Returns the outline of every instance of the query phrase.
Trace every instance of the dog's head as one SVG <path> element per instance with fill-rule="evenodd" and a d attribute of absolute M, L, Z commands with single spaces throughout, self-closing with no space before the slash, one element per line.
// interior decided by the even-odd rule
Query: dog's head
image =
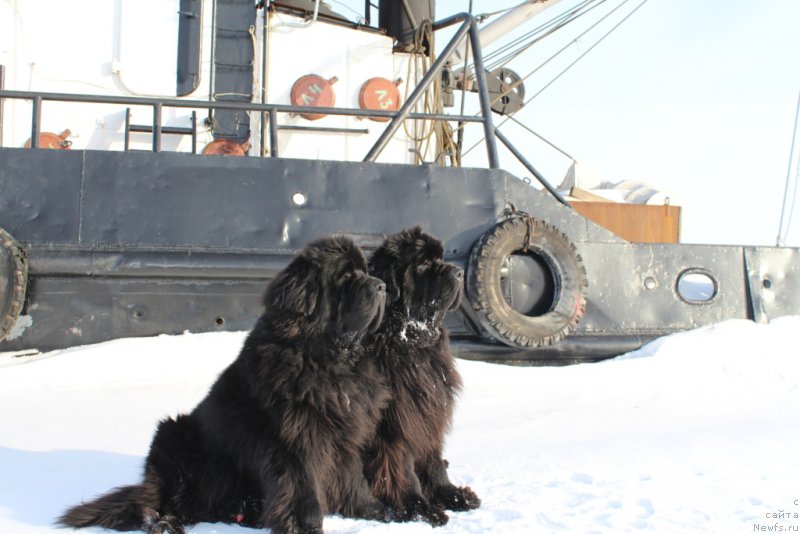
<path fill-rule="evenodd" d="M 386 300 L 385 282 L 368 274 L 366 261 L 361 251 L 350 239 L 339 236 L 331 236 L 311 243 L 276 277 L 267 289 L 264 299 L 265 314 L 279 335 L 290 340 L 301 336 L 329 336 L 337 346 L 348 346 L 358 341 L 365 333 L 373 331 L 381 324 Z"/>
<path fill-rule="evenodd" d="M 457 308 L 461 300 L 463 284 L 463 269 L 443 261 L 443 246 L 439 240 L 416 227 L 390 236 L 370 257 L 369 272 L 386 282 L 389 303 L 387 307 L 392 315 L 391 321 L 400 318 L 405 321 L 404 332 L 413 334 L 420 340 L 438 338 L 442 321 L 446 312 Z"/>

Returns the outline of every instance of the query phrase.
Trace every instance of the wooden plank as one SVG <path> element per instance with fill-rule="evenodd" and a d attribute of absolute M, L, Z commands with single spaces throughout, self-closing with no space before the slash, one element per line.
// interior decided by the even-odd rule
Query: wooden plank
<path fill-rule="evenodd" d="M 570 203 L 578 213 L 599 224 L 627 241 L 639 243 L 678 243 L 680 236 L 680 221 L 681 207 L 666 205 L 661 206 L 608 202 L 575 200 Z"/>

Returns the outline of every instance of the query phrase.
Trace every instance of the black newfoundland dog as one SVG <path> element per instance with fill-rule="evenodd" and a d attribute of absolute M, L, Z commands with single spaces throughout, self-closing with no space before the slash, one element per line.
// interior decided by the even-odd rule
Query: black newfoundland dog
<path fill-rule="evenodd" d="M 385 301 L 385 282 L 367 274 L 367 265 L 361 252 L 348 238 L 332 237 L 313 242 L 283 270 L 269 286 L 264 299 L 265 309 L 236 360 L 222 373 L 204 400 L 189 414 L 160 422 L 145 463 L 144 479 L 140 484 L 118 488 L 94 501 L 71 508 L 60 519 L 61 525 L 79 527 L 96 525 L 117 530 L 143 530 L 150 533 L 183 533 L 183 525 L 201 522 L 236 522 L 253 527 L 270 527 L 275 534 L 321 533 L 324 513 L 338 513 L 351 517 L 386 520 L 384 506 L 371 493 L 363 472 L 361 456 L 365 445 L 372 438 L 389 394 L 369 357 L 365 359 L 361 339 L 381 323 Z"/>
<path fill-rule="evenodd" d="M 451 424 L 456 396 L 462 385 L 450 348 L 447 332 L 442 323 L 446 312 L 460 306 L 464 272 L 458 267 L 444 262 L 442 243 L 417 227 L 391 236 L 371 255 L 368 273 L 385 281 L 387 286 L 386 314 L 380 329 L 364 342 L 389 385 L 391 396 L 375 437 L 364 456 L 365 472 L 375 495 L 397 512 L 396 519 L 423 519 L 434 525 L 444 525 L 448 519 L 443 509 L 459 511 L 477 508 L 481 501 L 469 487 L 457 487 L 450 482 L 446 471 L 447 463 L 442 456 L 445 435 Z"/>

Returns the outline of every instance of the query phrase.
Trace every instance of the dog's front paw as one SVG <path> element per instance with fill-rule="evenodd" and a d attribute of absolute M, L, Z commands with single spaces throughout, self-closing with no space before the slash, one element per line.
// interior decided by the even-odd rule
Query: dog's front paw
<path fill-rule="evenodd" d="M 323 534 L 322 524 L 318 524 L 314 521 L 307 521 L 299 520 L 296 518 L 291 518 L 283 524 L 271 528 L 273 533 L 274 534 Z"/>
<path fill-rule="evenodd" d="M 403 513 L 406 521 L 417 521 L 421 520 L 426 522 L 435 527 L 442 526 L 448 523 L 449 518 L 445 512 L 443 506 L 439 505 L 435 505 L 430 503 L 420 496 L 414 496 L 407 499 L 405 509 Z"/>
<path fill-rule="evenodd" d="M 475 509 L 479 507 L 481 503 L 480 499 L 470 487 L 466 486 L 462 487 L 451 486 L 444 488 L 440 488 L 432 502 L 443 506 L 445 509 L 455 511 L 465 511 Z"/>
<path fill-rule="evenodd" d="M 424 511 L 420 512 L 421 519 L 422 519 L 434 527 L 443 526 L 449 521 L 449 517 L 442 506 L 432 505 L 428 505 Z"/>
<path fill-rule="evenodd" d="M 185 530 L 176 517 L 167 515 L 159 515 L 156 511 L 148 509 L 144 514 L 144 519 L 143 530 L 148 534 L 185 534 Z"/>
<path fill-rule="evenodd" d="M 384 522 L 388 522 L 392 521 L 394 513 L 393 509 L 376 500 L 375 503 L 364 509 L 362 517 L 366 519 Z"/>

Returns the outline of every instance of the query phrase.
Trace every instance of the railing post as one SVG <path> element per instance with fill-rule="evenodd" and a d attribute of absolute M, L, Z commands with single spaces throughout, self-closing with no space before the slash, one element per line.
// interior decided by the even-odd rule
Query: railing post
<path fill-rule="evenodd" d="M 259 145 L 259 157 L 265 157 L 267 150 L 267 141 L 266 137 L 267 133 L 267 112 L 261 111 L 260 114 L 260 128 Z"/>
<path fill-rule="evenodd" d="M 31 142 L 30 147 L 33 148 L 39 148 L 39 141 L 41 121 L 41 116 L 42 96 L 34 96 L 32 104 Z"/>
<path fill-rule="evenodd" d="M 131 109 L 126 107 L 125 115 L 124 136 L 124 151 L 129 151 L 130 147 L 130 133 Z"/>
<path fill-rule="evenodd" d="M 192 130 L 191 139 L 192 154 L 196 154 L 197 150 L 197 112 L 194 110 L 192 110 L 191 119 Z"/>
<path fill-rule="evenodd" d="M 153 145 L 153 152 L 161 152 L 161 137 L 162 115 L 162 103 L 155 103 L 153 106 L 153 137 L 152 141 Z"/>
<path fill-rule="evenodd" d="M 270 142 L 270 157 L 279 157 L 278 150 L 278 131 L 277 110 L 274 108 L 269 108 L 269 120 Z"/>
<path fill-rule="evenodd" d="M 492 169 L 499 169 L 499 162 L 495 137 L 495 129 L 493 125 L 491 102 L 488 90 L 477 23 L 473 18 L 470 22 L 469 31 L 476 79 L 478 86 L 479 99 L 483 121 L 484 133 L 489 167 Z"/>

